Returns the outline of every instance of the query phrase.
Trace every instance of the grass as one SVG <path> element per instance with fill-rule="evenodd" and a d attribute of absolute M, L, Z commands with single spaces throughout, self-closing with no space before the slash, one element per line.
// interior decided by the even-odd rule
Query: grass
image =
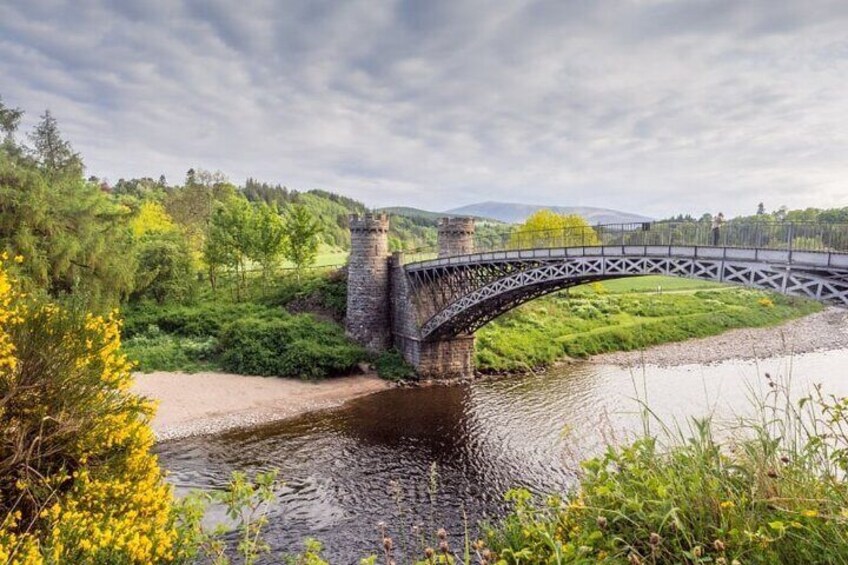
<path fill-rule="evenodd" d="M 646 433 L 627 446 L 609 446 L 603 455 L 583 462 L 578 485 L 563 497 L 553 496 L 543 503 L 521 489 L 508 493 L 515 511 L 489 530 L 488 542 L 503 564 L 555 563 L 560 564 L 617 563 L 630 564 L 815 564 L 848 563 L 848 484 L 844 481 L 848 463 L 848 437 L 845 432 L 847 401 L 826 397 L 818 390 L 795 403 L 786 389 L 766 375 L 771 392 L 757 403 L 754 416 L 723 426 L 709 419 L 693 420 L 685 430 L 653 420 L 645 408 Z"/>
<path fill-rule="evenodd" d="M 658 344 L 718 334 L 731 328 L 769 326 L 821 310 L 822 306 L 816 302 L 743 288 L 663 277 L 643 277 L 638 279 L 597 283 L 535 300 L 504 315 L 477 332 L 476 360 L 478 369 L 485 372 L 508 372 L 525 371 L 548 365 L 564 357 L 580 358 L 606 352 L 639 349 Z"/>

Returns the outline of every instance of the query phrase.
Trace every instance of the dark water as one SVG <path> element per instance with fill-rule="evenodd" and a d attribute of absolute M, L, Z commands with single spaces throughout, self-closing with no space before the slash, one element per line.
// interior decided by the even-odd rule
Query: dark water
<path fill-rule="evenodd" d="M 232 470 L 254 471 L 278 468 L 285 483 L 267 531 L 276 553 L 298 549 L 300 540 L 310 535 L 323 541 L 331 563 L 351 563 L 379 548 L 376 524 L 386 522 L 399 542 L 415 524 L 429 531 L 444 525 L 460 539 L 465 515 L 470 526 L 484 519 L 495 519 L 505 508 L 501 495 L 508 489 L 520 485 L 539 493 L 561 492 L 574 482 L 576 461 L 599 451 L 606 440 L 620 441 L 643 426 L 637 399 L 645 400 L 660 417 L 685 424 L 688 417 L 713 413 L 725 419 L 750 410 L 750 395 L 765 392 L 764 373 L 792 381 L 793 391 L 806 392 L 813 383 L 822 383 L 826 392 L 848 396 L 848 351 L 835 351 L 749 362 L 728 362 L 709 366 L 649 367 L 635 371 L 589 364 L 566 366 L 543 376 L 504 379 L 459 386 L 391 390 L 357 400 L 340 409 L 314 414 L 256 430 L 169 442 L 158 447 L 162 462 L 180 491 L 192 488 L 212 488 L 224 484 Z"/>

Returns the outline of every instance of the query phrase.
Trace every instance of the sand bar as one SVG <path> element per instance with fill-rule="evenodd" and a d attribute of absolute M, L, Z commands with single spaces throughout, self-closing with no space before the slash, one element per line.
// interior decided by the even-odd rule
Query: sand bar
<path fill-rule="evenodd" d="M 190 436 L 217 433 L 231 429 L 247 427 L 289 418 L 312 411 L 336 407 L 351 399 L 390 388 L 391 384 L 372 375 L 342 377 L 313 382 L 282 378 L 247 376 L 211 372 L 193 373 L 155 372 L 135 375 L 134 393 L 160 401 L 152 426 L 159 441 Z"/>

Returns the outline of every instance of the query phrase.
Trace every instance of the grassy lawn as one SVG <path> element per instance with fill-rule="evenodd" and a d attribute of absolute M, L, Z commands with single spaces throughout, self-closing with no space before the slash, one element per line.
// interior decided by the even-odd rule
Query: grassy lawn
<path fill-rule="evenodd" d="M 714 283 L 664 277 L 641 277 L 592 284 L 540 298 L 507 313 L 478 331 L 476 359 L 478 369 L 489 372 L 526 370 L 547 365 L 565 357 L 583 357 L 613 351 L 638 349 L 658 344 L 717 334 L 732 328 L 768 326 L 818 311 L 822 308 L 817 302 L 787 297 L 767 292 Z M 657 292 L 657 286 L 662 286 L 663 293 Z"/>

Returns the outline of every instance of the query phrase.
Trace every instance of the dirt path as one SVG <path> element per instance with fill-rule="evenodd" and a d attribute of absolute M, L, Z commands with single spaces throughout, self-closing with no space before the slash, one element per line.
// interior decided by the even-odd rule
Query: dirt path
<path fill-rule="evenodd" d="M 292 379 L 246 376 L 210 372 L 190 374 L 182 373 L 156 372 L 135 375 L 134 392 L 160 401 L 152 426 L 159 441 L 195 435 L 203 435 L 280 420 L 308 412 L 338 406 L 351 399 L 390 388 L 391 384 L 373 375 L 334 378 L 318 382 L 308 382 Z"/>

